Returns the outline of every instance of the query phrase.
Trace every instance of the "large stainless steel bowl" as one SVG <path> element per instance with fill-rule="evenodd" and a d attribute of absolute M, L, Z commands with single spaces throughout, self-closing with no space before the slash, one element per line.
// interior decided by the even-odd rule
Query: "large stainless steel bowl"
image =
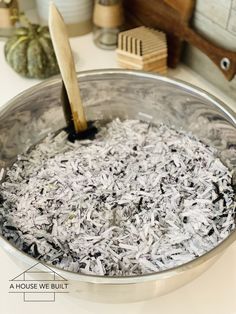
<path fill-rule="evenodd" d="M 119 70 L 101 70 L 80 73 L 78 76 L 81 88 L 83 101 L 86 108 L 86 115 L 89 120 L 121 118 L 138 118 L 156 123 L 161 122 L 192 132 L 205 142 L 219 148 L 221 160 L 232 169 L 236 169 L 236 115 L 227 106 L 217 99 L 204 91 L 179 81 L 157 75 L 131 71 Z M 234 230 L 229 237 L 212 250 L 200 257 L 190 262 L 175 268 L 160 272 L 147 275 L 128 277 L 109 277 L 86 275 L 64 271 L 50 267 L 69 280 L 71 291 L 79 297 L 95 301 L 108 302 L 131 302 L 155 297 L 169 292 L 191 281 L 214 263 L 217 259 L 236 238 L 236 231 Z M 46 81 L 24 92 L 3 106 L 0 111 L 0 167 L 6 167 L 14 161 L 17 154 L 22 152 L 28 147 L 35 144 L 50 131 L 55 131 L 65 126 L 62 110 L 60 104 L 60 78 L 57 77 Z M 35 264 L 37 260 L 18 250 L 1 236 L 0 244 L 14 259 L 18 263 L 24 264 L 24 269 Z"/>

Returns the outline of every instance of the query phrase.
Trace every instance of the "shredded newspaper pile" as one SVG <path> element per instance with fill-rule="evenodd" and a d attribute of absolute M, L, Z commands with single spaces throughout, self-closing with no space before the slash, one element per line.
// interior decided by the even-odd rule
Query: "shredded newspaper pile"
<path fill-rule="evenodd" d="M 212 148 L 202 143 L 192 135 L 172 129 L 164 125 L 156 126 L 143 122 L 132 120 L 121 121 L 115 120 L 101 129 L 94 140 L 85 140 L 72 143 L 67 140 L 67 134 L 63 131 L 55 135 L 50 135 L 30 151 L 20 156 L 13 166 L 7 171 L 4 181 L 0 187 L 0 219 L 2 235 L 22 250 L 35 257 L 67 270 L 84 273 L 110 276 L 119 275 L 139 275 L 168 269 L 192 260 L 213 248 L 230 234 L 235 227 L 235 204 L 230 172 L 217 157 L 217 152 Z"/>

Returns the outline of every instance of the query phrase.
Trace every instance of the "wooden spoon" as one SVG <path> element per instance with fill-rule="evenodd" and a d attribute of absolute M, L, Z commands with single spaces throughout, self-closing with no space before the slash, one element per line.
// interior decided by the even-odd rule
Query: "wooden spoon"
<path fill-rule="evenodd" d="M 87 123 L 81 98 L 80 93 L 75 67 L 74 61 L 68 37 L 66 26 L 62 17 L 55 5 L 51 1 L 49 11 L 49 28 L 54 49 L 58 63 L 63 82 L 66 90 L 69 102 L 75 131 L 77 133 L 87 130 Z"/>

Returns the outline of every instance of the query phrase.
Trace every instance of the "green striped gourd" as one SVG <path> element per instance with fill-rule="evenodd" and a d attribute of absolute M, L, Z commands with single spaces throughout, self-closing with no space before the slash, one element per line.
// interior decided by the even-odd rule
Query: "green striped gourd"
<path fill-rule="evenodd" d="M 13 36 L 9 38 L 5 45 L 5 57 L 10 66 L 19 74 L 26 77 L 33 78 L 43 79 L 59 73 L 59 70 L 55 55 L 50 37 L 49 31 L 48 27 L 35 24 L 28 23 L 28 27 L 22 27 L 18 28 Z"/>

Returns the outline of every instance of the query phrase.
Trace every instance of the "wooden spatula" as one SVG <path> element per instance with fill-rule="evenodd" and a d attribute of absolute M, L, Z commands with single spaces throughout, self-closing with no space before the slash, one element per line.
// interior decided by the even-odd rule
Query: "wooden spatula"
<path fill-rule="evenodd" d="M 49 27 L 52 41 L 55 52 L 60 70 L 62 78 L 68 98 L 73 121 L 74 129 L 76 133 L 82 132 L 87 129 L 87 123 L 82 102 L 78 83 L 76 73 L 74 61 L 68 37 L 67 32 L 66 26 L 61 15 L 54 4 L 50 2 L 49 19 Z"/>

